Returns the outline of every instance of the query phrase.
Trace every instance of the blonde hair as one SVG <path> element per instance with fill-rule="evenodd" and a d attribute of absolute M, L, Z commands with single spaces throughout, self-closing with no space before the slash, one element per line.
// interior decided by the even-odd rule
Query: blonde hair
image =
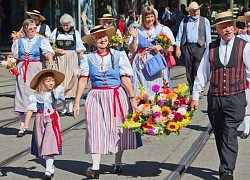
<path fill-rule="evenodd" d="M 150 14 L 153 14 L 155 18 L 154 26 L 158 25 L 158 22 L 153 8 L 149 6 L 146 6 L 142 11 L 142 26 L 146 27 L 146 16 Z"/>
<path fill-rule="evenodd" d="M 39 82 L 35 90 L 36 90 L 37 93 L 42 93 L 47 92 L 47 90 L 44 85 L 44 81 L 49 80 L 47 79 L 52 80 L 52 78 L 55 82 L 55 78 L 54 73 L 48 72 L 44 74 L 42 74 L 39 78 Z"/>
<path fill-rule="evenodd" d="M 35 24 L 35 21 L 32 19 L 27 19 L 23 21 L 23 25 L 22 26 L 23 30 L 27 30 L 28 26 L 31 24 Z"/>

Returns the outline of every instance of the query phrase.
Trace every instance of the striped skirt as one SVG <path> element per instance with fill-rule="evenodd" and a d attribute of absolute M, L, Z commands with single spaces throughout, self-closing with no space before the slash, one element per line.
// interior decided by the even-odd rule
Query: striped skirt
<path fill-rule="evenodd" d="M 85 153 L 87 154 L 91 153 L 106 154 L 114 154 L 120 151 L 130 149 L 137 149 L 136 134 L 126 129 L 121 128 L 120 126 L 123 122 L 124 118 L 122 116 L 121 111 L 119 107 L 118 101 L 116 101 L 116 117 L 113 116 L 115 115 L 114 108 L 114 89 L 101 90 L 97 89 L 92 89 L 89 93 L 85 103 L 86 125 L 86 130 Z M 120 87 L 118 91 L 122 109 L 124 115 L 127 115 L 129 111 L 128 99 L 126 94 L 124 90 Z"/>

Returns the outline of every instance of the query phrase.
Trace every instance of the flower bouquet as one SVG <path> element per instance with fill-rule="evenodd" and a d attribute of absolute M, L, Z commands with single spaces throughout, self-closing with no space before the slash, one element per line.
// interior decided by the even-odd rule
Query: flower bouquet
<path fill-rule="evenodd" d="M 11 37 L 13 42 L 22 37 L 23 37 L 23 34 L 21 32 L 13 31 L 12 32 Z"/>
<path fill-rule="evenodd" d="M 191 119 L 194 111 L 190 110 L 189 101 L 187 97 L 188 87 L 186 83 L 178 85 L 173 91 L 165 84 L 160 92 L 160 85 L 153 85 L 152 90 L 156 93 L 152 96 L 150 98 L 141 84 L 139 87 L 139 96 L 137 97 L 138 103 L 138 107 L 136 111 L 132 113 L 127 115 L 125 122 L 121 126 L 124 128 L 130 129 L 134 132 L 138 132 L 142 134 L 153 135 L 160 135 L 167 136 L 174 132 L 179 134 L 181 129 L 191 123 Z"/>
<path fill-rule="evenodd" d="M 11 55 L 7 55 L 5 59 L 6 60 L 4 60 L 0 62 L 0 66 L 6 67 L 6 70 L 7 68 L 10 72 L 12 74 L 16 76 L 19 76 L 19 72 L 18 71 L 15 67 L 16 67 L 16 59 Z"/>
<path fill-rule="evenodd" d="M 110 42 L 111 47 L 115 49 L 120 51 L 124 50 L 124 43 L 125 41 L 123 37 L 120 37 L 118 32 L 117 32 L 111 37 Z"/>
<path fill-rule="evenodd" d="M 168 49 L 168 46 L 169 48 L 172 44 L 172 43 L 169 37 L 164 33 L 160 33 L 159 35 L 155 37 L 155 39 L 156 43 L 160 44 L 164 49 Z"/>

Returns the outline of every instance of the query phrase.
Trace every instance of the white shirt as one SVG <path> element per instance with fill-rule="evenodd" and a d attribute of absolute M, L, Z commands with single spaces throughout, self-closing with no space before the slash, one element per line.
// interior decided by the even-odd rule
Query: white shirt
<path fill-rule="evenodd" d="M 195 79 L 193 90 L 193 94 L 192 96 L 193 100 L 198 100 L 200 92 L 203 91 L 204 88 L 210 79 L 211 74 L 210 70 L 209 55 L 209 47 L 207 47 L 204 53 L 200 64 L 198 69 L 196 78 Z M 229 58 L 231 53 L 233 42 L 234 44 L 235 37 L 233 37 L 229 42 L 228 48 L 227 51 L 227 56 L 226 60 L 224 60 L 226 48 L 225 44 L 226 44 L 224 40 L 222 38 L 221 40 L 219 48 L 219 57 L 222 64 L 225 65 L 229 62 Z M 250 81 L 250 43 L 247 43 L 243 51 L 243 63 L 245 64 L 246 76 L 247 80 Z"/>
<path fill-rule="evenodd" d="M 45 37 L 48 38 L 51 36 L 51 32 L 50 28 L 46 23 L 45 33 Z M 41 22 L 37 27 L 36 32 L 40 33 L 39 32 L 41 27 Z"/>

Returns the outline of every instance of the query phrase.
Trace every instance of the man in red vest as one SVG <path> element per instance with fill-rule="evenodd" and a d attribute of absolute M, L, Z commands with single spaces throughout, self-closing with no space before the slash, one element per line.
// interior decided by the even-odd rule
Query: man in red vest
<path fill-rule="evenodd" d="M 209 91 L 207 96 L 208 108 L 208 116 L 214 132 L 217 148 L 220 160 L 219 175 L 221 180 L 233 180 L 233 174 L 237 157 L 238 151 L 237 129 L 242 122 L 245 115 L 246 97 L 245 93 L 246 85 L 246 79 L 250 82 L 250 44 L 234 35 L 234 19 L 231 11 L 226 11 L 217 14 L 215 17 L 215 24 L 212 26 L 216 27 L 217 31 L 220 36 L 216 41 L 212 42 L 206 50 L 204 54 L 197 72 L 197 76 L 194 83 L 191 106 L 191 108 L 197 109 L 198 105 L 199 95 L 203 90 L 206 84 L 210 81 Z"/>

